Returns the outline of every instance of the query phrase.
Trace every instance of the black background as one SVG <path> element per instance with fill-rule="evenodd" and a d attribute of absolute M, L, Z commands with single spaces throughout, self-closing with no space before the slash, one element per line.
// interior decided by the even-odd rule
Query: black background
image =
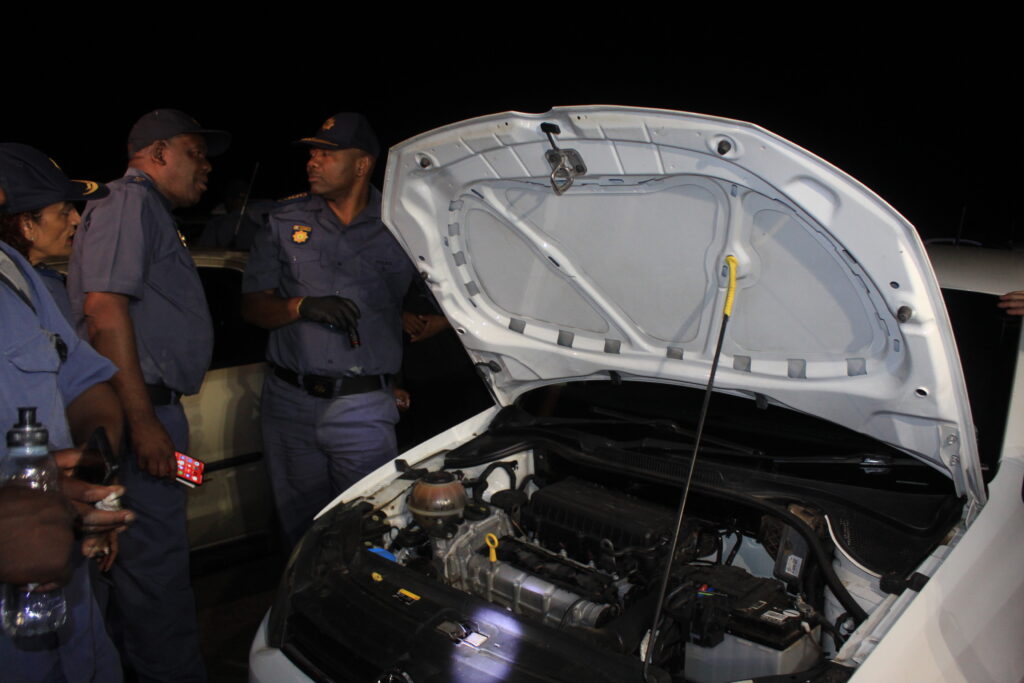
<path fill-rule="evenodd" d="M 54 157 L 72 177 L 109 180 L 123 173 L 125 137 L 135 118 L 156 107 L 176 107 L 191 113 L 205 126 L 230 130 L 235 137 L 230 151 L 214 161 L 211 189 L 198 211 L 212 207 L 229 177 L 249 178 L 256 162 L 261 164 L 252 196 L 274 199 L 305 190 L 304 151 L 288 142 L 313 133 L 326 116 L 347 109 L 367 113 L 385 148 L 415 134 L 457 120 L 507 110 L 543 112 L 557 105 L 616 104 L 676 109 L 751 121 L 800 145 L 858 178 L 908 218 L 925 238 L 962 237 L 1005 249 L 1023 241 L 1017 207 L 1021 145 L 1016 101 L 1020 82 L 1012 46 L 981 53 L 963 37 L 889 55 L 885 50 L 892 37 L 867 36 L 853 50 L 832 45 L 824 34 L 812 44 L 781 53 L 770 40 L 738 49 L 659 44 L 657 48 L 573 42 L 573 33 L 538 30 L 509 45 L 478 35 L 471 45 L 449 40 L 442 53 L 425 36 L 394 37 L 351 46 L 338 34 L 268 34 L 258 41 L 248 29 L 243 48 L 206 34 L 179 38 L 173 49 L 150 50 L 141 35 L 102 58 L 82 51 L 56 71 L 5 47 L 4 101 L 0 139 L 30 143 Z M 378 163 L 378 185 L 385 164 Z"/>

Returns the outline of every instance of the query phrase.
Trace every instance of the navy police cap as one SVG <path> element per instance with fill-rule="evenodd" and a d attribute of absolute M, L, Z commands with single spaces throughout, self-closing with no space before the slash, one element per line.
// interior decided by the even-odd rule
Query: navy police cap
<path fill-rule="evenodd" d="M 133 125 L 128 138 L 128 154 L 133 154 L 159 140 L 168 140 L 180 134 L 199 134 L 205 138 L 207 145 L 207 156 L 212 157 L 223 153 L 229 147 L 231 136 L 226 131 L 203 128 L 196 119 L 181 111 L 173 109 L 158 109 L 144 115 Z"/>
<path fill-rule="evenodd" d="M 109 191 L 105 185 L 93 181 L 69 179 L 54 161 L 35 148 L 19 143 L 0 143 L 0 186 L 3 190 L 5 201 L 0 210 L 11 214 L 37 210 L 58 202 L 99 199 L 108 195 Z"/>
<path fill-rule="evenodd" d="M 379 156 L 379 144 L 376 136 L 365 116 L 359 113 L 349 112 L 340 112 L 327 119 L 312 137 L 306 137 L 295 141 L 295 143 L 321 149 L 333 150 L 338 149 L 360 149 L 375 157 Z"/>

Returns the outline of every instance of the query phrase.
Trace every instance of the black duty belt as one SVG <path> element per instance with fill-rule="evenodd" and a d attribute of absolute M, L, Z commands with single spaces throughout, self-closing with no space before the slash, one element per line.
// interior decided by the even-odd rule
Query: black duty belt
<path fill-rule="evenodd" d="M 181 393 L 161 384 L 145 384 L 151 404 L 155 406 L 171 405 L 180 403 Z"/>
<path fill-rule="evenodd" d="M 314 397 L 331 399 L 343 396 L 364 393 L 388 387 L 389 382 L 389 375 L 368 375 L 338 378 L 311 374 L 301 375 L 289 369 L 280 366 L 272 365 L 274 375 L 286 383 L 299 388 Z"/>

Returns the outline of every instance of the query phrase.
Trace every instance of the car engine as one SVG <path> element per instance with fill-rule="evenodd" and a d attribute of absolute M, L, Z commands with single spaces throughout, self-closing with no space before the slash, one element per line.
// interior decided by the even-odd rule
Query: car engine
<path fill-rule="evenodd" d="M 424 475 L 412 485 L 407 504 L 413 520 L 403 527 L 393 527 L 384 551 L 403 565 L 518 614 L 607 649 L 643 658 L 651 644 L 650 627 L 676 515 L 672 508 L 605 485 L 569 476 L 541 485 L 531 477 L 516 487 L 513 463 L 492 463 L 479 477 L 464 480 L 445 470 Z M 822 657 L 821 631 L 837 632 L 823 617 L 822 590 L 803 540 L 775 517 L 756 515 L 758 529 L 739 523 L 722 509 L 719 520 L 706 514 L 713 506 L 685 519 L 664 602 L 663 617 L 650 659 L 666 671 L 685 672 L 685 679 L 705 683 L 790 673 L 810 667 Z M 503 468 L 510 487 L 485 494 L 490 473 Z M 813 526 L 814 512 L 802 511 Z"/>

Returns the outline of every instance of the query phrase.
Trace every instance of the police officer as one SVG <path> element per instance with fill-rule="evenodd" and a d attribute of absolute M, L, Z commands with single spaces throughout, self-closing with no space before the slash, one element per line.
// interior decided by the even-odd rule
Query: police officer
<path fill-rule="evenodd" d="M 414 273 L 412 264 L 380 220 L 380 193 L 369 182 L 379 150 L 377 139 L 363 114 L 339 113 L 326 120 L 315 135 L 296 142 L 310 148 L 306 168 L 311 192 L 286 200 L 270 215 L 268 226 L 257 232 L 243 282 L 243 318 L 272 331 L 267 352 L 272 370 L 265 381 L 261 406 L 264 449 L 279 517 L 287 541 L 294 544 L 311 523 L 313 515 L 336 495 L 397 454 L 394 428 L 398 415 L 390 384 L 401 363 L 401 301 Z"/>
<path fill-rule="evenodd" d="M 16 423 L 18 406 L 37 406 L 37 418 L 47 426 L 52 447 L 65 450 L 85 441 L 95 428 L 103 426 L 116 443 L 121 433 L 122 419 L 116 396 L 107 381 L 116 369 L 75 335 L 37 274 L 16 251 L 0 241 L 0 429 Z M 74 570 L 63 590 L 70 614 L 67 623 L 53 635 L 21 640 L 0 635 L 0 679 L 24 681 L 121 681 L 121 666 L 91 591 L 87 567 L 79 552 L 71 560 Z M 56 496 L 0 488 L 0 580 L 18 583 L 67 580 L 66 569 L 59 569 L 72 551 L 68 509 Z M 106 195 L 107 189 L 94 182 L 70 180 L 43 154 L 27 146 L 8 143 L 0 145 L 0 211 L 4 219 L 59 203 Z M 101 512 L 90 506 L 110 493 L 122 494 L 122 487 L 98 487 L 62 478 L 62 489 L 76 504 L 87 530 L 96 530 L 96 525 L 119 527 L 133 518 L 131 511 Z M 63 451 L 62 464 L 76 453 Z"/>
<path fill-rule="evenodd" d="M 123 538 L 121 558 L 113 570 L 113 604 L 124 623 L 123 656 L 142 681 L 201 681 L 206 679 L 199 647 L 194 601 L 189 579 L 184 488 L 173 480 L 176 472 L 175 451 L 188 452 L 188 427 L 179 398 L 198 391 L 212 354 L 213 330 L 201 282 L 170 211 L 196 204 L 206 188 L 211 165 L 206 158 L 226 150 L 230 138 L 226 132 L 203 129 L 194 118 L 171 108 L 146 113 L 133 127 L 128 138 L 129 167 L 124 177 L 109 184 L 111 196 L 88 204 L 75 240 L 68 282 L 73 314 L 83 335 L 119 368 L 112 382 L 125 412 L 131 452 L 122 465 L 122 476 L 128 490 L 128 503 L 139 515 L 134 530 Z"/>

